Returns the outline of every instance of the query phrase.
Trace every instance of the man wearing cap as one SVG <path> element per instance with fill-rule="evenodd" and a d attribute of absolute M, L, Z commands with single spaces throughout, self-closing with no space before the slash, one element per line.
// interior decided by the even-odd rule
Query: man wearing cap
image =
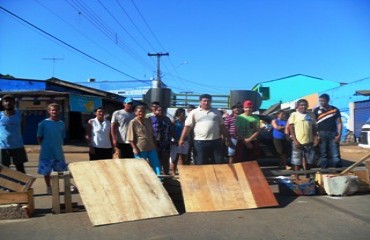
<path fill-rule="evenodd" d="M 129 97 L 126 97 L 123 103 L 124 108 L 120 110 L 115 111 L 112 116 L 111 123 L 111 127 L 112 143 L 114 147 L 116 153 L 118 152 L 119 158 L 134 158 L 133 151 L 132 147 L 127 139 L 127 132 L 128 126 L 131 120 L 135 118 L 135 115 L 133 111 L 133 99 Z"/>
<path fill-rule="evenodd" d="M 211 107 L 212 96 L 208 94 L 204 94 L 199 97 L 200 103 L 199 107 L 191 111 L 186 119 L 184 128 L 179 141 L 181 147 L 184 143 L 186 138 L 192 129 L 194 129 L 194 162 L 196 165 L 211 164 L 219 164 L 224 163 L 223 148 L 221 136 L 222 135 L 227 139 L 226 143 L 230 142 L 230 137 L 224 125 L 222 117 L 218 110 Z"/>
<path fill-rule="evenodd" d="M 11 166 L 11 159 L 17 170 L 18 171 L 25 173 L 24 162 L 28 161 L 27 155 L 25 150 L 21 131 L 22 119 L 22 115 L 19 110 L 15 110 L 15 98 L 10 95 L 6 95 L 1 98 L 1 103 L 4 110 L 0 112 L 0 149 L 1 151 L 0 156 L 1 164 L 7 167 Z"/>
<path fill-rule="evenodd" d="M 235 158 L 236 162 L 241 162 L 253 160 L 257 160 L 259 153 L 259 146 L 257 140 L 259 134 L 260 124 L 260 118 L 252 114 L 253 110 L 253 102 L 247 99 L 243 104 L 244 113 L 237 116 L 235 123 L 236 131 L 238 138 L 236 149 L 236 154 Z"/>

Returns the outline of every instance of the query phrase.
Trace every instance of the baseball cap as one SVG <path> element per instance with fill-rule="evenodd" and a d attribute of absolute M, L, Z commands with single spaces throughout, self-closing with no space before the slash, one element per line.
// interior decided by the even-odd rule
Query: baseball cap
<path fill-rule="evenodd" d="M 15 99 L 13 95 L 10 95 L 8 94 L 1 97 L 2 101 L 4 99 L 9 99 L 9 98 L 14 100 Z"/>
<path fill-rule="evenodd" d="M 133 99 L 131 97 L 127 97 L 126 99 L 125 97 L 124 103 L 133 103 Z"/>
<path fill-rule="evenodd" d="M 248 100 L 246 100 L 247 101 L 244 101 L 243 105 L 244 109 L 246 107 L 253 107 L 253 105 L 252 101 Z"/>

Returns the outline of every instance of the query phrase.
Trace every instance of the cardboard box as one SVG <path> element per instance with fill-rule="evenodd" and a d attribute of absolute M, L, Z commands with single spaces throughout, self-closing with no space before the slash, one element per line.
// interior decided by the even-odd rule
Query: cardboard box
<path fill-rule="evenodd" d="M 315 195 L 316 193 L 316 189 L 314 180 L 306 178 L 305 178 L 298 180 L 293 180 L 289 178 L 281 178 L 278 183 L 279 191 L 280 194 L 289 195 L 299 196 L 306 195 Z"/>

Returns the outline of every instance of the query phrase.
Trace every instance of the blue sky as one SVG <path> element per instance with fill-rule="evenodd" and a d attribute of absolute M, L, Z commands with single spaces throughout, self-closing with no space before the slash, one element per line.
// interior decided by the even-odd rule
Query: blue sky
<path fill-rule="evenodd" d="M 161 58 L 162 80 L 177 93 L 187 91 L 197 93 L 228 94 L 230 90 L 250 89 L 257 83 L 296 74 L 303 74 L 339 82 L 350 82 L 370 76 L 370 0 L 300 0 L 259 0 L 154 0 L 0 0 L 0 33 L 0 73 L 22 78 L 37 79 L 46 79 L 53 76 L 63 80 L 74 82 L 83 82 L 90 78 L 94 78 L 98 81 L 146 80 L 156 76 L 156 59 L 148 57 L 148 53 L 169 52 L 170 56 Z M 57 40 L 39 31 L 3 10 L 5 9 L 71 46 L 74 50 Z M 44 59 L 59 58 L 55 62 Z M 97 63 L 93 58 L 101 62 Z"/>

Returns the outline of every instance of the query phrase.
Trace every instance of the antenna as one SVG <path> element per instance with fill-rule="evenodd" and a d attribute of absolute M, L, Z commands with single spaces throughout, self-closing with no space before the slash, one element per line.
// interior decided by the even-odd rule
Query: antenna
<path fill-rule="evenodd" d="M 56 61 L 60 61 L 65 59 L 63 58 L 58 58 L 52 57 L 54 58 L 42 58 L 42 60 L 54 61 L 53 62 L 53 68 L 52 77 L 54 77 L 55 65 Z"/>

